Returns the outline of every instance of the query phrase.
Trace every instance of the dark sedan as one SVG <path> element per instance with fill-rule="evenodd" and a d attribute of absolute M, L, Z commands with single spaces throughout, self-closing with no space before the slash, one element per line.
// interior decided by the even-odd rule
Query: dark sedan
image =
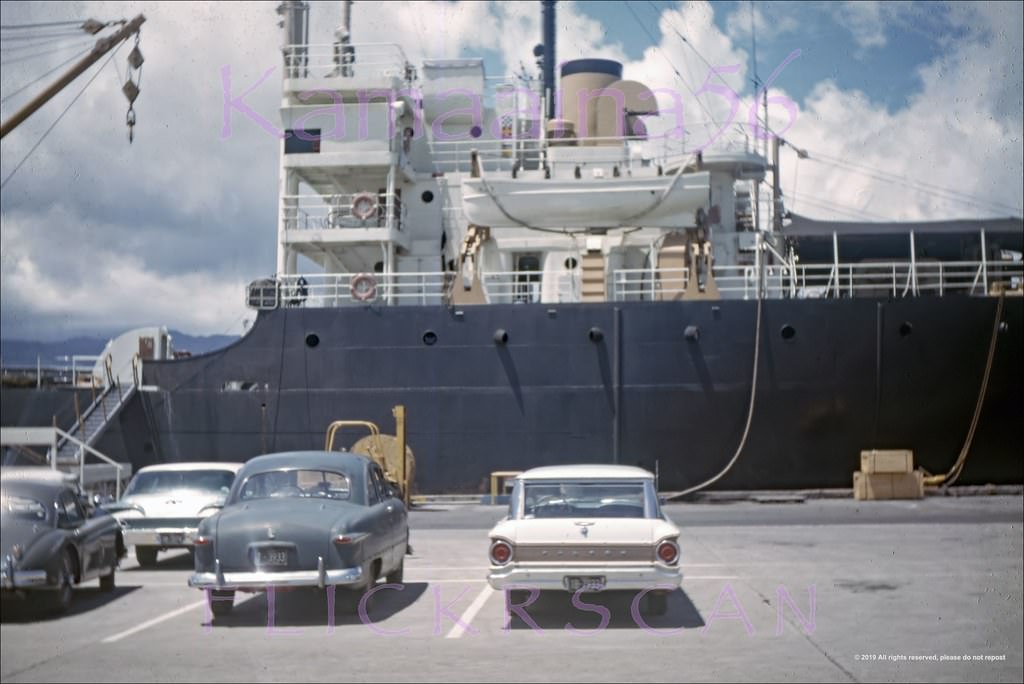
<path fill-rule="evenodd" d="M 210 610 L 219 615 L 230 612 L 235 591 L 258 592 L 273 587 L 337 587 L 339 602 L 350 607 L 381 577 L 392 583 L 401 583 L 409 537 L 408 516 L 397 491 L 387 482 L 379 465 L 363 455 L 340 452 L 289 452 L 261 456 L 248 461 L 238 473 L 222 510 L 200 523 L 195 541 L 195 572 L 188 585 L 210 591 Z"/>
<path fill-rule="evenodd" d="M 99 577 L 101 590 L 114 590 L 116 568 L 125 551 L 120 526 L 113 517 L 102 511 L 89 511 L 82 504 L 77 486 L 61 473 L 44 468 L 2 468 L 0 472 L 0 506 L 2 510 L 2 586 L 4 598 L 26 598 L 37 593 L 44 598 L 48 608 L 56 612 L 65 612 L 71 605 L 73 586 Z"/>

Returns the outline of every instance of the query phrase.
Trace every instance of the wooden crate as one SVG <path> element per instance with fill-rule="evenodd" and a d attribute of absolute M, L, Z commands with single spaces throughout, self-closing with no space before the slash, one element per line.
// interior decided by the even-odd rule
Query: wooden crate
<path fill-rule="evenodd" d="M 924 495 L 923 472 L 918 470 L 908 473 L 866 473 L 858 471 L 854 473 L 854 496 L 856 500 L 922 499 Z"/>
<path fill-rule="evenodd" d="M 867 474 L 886 473 L 911 473 L 913 469 L 913 452 L 909 450 L 866 450 L 861 452 L 861 471 Z"/>

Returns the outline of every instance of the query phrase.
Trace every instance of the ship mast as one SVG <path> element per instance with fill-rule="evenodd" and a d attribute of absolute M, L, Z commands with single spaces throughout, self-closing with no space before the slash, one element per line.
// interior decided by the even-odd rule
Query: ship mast
<path fill-rule="evenodd" d="M 16 112 L 0 126 L 0 138 L 4 137 L 33 114 L 105 54 L 132 35 L 138 33 L 142 24 L 146 21 L 144 15 L 140 14 L 111 36 L 99 40 L 89 54 L 77 63 L 53 84 Z"/>

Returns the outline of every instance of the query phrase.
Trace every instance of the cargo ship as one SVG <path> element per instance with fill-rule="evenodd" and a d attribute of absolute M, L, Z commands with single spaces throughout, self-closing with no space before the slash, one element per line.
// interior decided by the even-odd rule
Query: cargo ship
<path fill-rule="evenodd" d="M 258 315 L 234 344 L 214 352 L 176 359 L 164 330 L 114 341 L 96 370 L 122 394 L 87 438 L 97 449 L 136 468 L 161 461 L 243 461 L 265 452 L 322 448 L 326 426 L 336 419 L 362 419 L 390 427 L 395 405 L 405 406 L 407 442 L 416 456 L 415 493 L 481 493 L 492 472 L 580 462 L 634 464 L 658 473 L 660 489 L 795 489 L 849 487 L 864 449 L 907 449 L 926 472 L 943 474 L 960 459 L 959 484 L 1024 482 L 1019 421 L 1024 412 L 1023 221 L 1015 218 L 868 223 L 818 221 L 787 211 L 780 185 L 780 149 L 794 142 L 736 125 L 705 147 L 680 137 L 650 135 L 659 104 L 648 85 L 623 78 L 621 63 L 597 57 L 556 63 L 555 2 L 544 2 L 537 79 L 489 78 L 482 59 L 409 61 L 400 45 L 358 44 L 351 35 L 351 3 L 343 3 L 333 44 L 309 44 L 307 3 L 285 1 L 280 8 L 284 33 L 276 274 L 255 280 L 240 294 Z M 86 424 L 80 410 L 71 431 Z"/>

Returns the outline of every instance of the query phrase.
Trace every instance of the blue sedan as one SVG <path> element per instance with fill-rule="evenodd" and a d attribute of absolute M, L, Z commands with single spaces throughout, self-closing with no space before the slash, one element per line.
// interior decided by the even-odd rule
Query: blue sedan
<path fill-rule="evenodd" d="M 222 510 L 200 523 L 195 541 L 195 573 L 189 578 L 189 586 L 210 591 L 210 607 L 215 616 L 231 612 L 235 591 L 258 592 L 280 587 L 337 588 L 341 604 L 351 606 L 381 577 L 394 584 L 402 581 L 405 555 L 409 542 L 408 516 L 399 494 L 386 480 L 380 466 L 365 456 L 350 453 L 309 451 L 271 454 L 253 458 L 239 471 Z"/>

